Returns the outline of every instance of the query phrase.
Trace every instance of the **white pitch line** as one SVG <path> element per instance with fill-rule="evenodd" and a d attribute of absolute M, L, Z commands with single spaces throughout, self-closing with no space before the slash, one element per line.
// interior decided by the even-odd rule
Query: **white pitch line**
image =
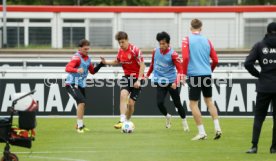
<path fill-rule="evenodd" d="M 71 153 L 95 153 L 98 151 L 37 151 L 33 152 L 14 152 L 12 153 L 23 154 L 56 154 Z"/>
<path fill-rule="evenodd" d="M 64 148 L 59 148 L 59 150 L 66 149 L 95 149 L 97 147 L 62 147 Z"/>
<path fill-rule="evenodd" d="M 44 159 L 50 160 L 54 160 L 57 161 L 55 160 L 66 161 L 87 161 L 89 160 L 75 159 L 67 158 L 53 157 L 48 157 L 34 156 L 29 156 L 28 158 Z"/>

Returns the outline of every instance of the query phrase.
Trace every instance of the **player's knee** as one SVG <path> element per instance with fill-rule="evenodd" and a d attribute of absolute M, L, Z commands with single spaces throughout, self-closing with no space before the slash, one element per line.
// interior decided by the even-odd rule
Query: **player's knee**
<path fill-rule="evenodd" d="M 123 91 L 120 95 L 120 98 L 123 99 L 127 99 L 128 95 L 127 93 L 123 93 Z"/>

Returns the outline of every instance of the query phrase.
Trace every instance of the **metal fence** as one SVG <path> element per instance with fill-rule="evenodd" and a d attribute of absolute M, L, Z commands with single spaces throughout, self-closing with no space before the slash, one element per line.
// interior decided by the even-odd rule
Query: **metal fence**
<path fill-rule="evenodd" d="M 216 48 L 250 48 L 257 41 L 262 39 L 266 32 L 266 27 L 269 22 L 276 21 L 276 12 L 255 10 L 247 12 L 247 8 L 242 11 L 235 11 L 235 7 L 231 7 L 233 11 L 221 11 L 216 8 L 214 10 L 200 12 L 200 8 L 190 8 L 190 11 L 181 12 L 174 8 L 169 11 L 159 12 L 158 8 L 148 9 L 142 12 L 137 11 L 129 12 L 118 12 L 116 8 L 107 12 L 98 11 L 85 12 L 73 10 L 72 12 L 65 11 L 57 12 L 48 11 L 42 12 L 32 12 L 24 11 L 8 12 L 7 19 L 7 46 L 10 47 L 65 48 L 71 48 L 76 46 L 76 44 L 80 39 L 85 38 L 91 41 L 91 45 L 95 48 L 117 48 L 118 46 L 114 36 L 116 32 L 122 30 L 128 32 L 130 41 L 141 48 L 152 48 L 158 46 L 155 37 L 158 31 L 167 31 L 171 36 L 171 45 L 175 48 L 181 48 L 181 39 L 190 33 L 190 21 L 194 18 L 200 18 L 203 22 L 203 29 L 202 33 L 210 39 Z M 1 32 L 3 27 L 0 27 Z M 2 18 L 0 23 L 2 25 Z"/>

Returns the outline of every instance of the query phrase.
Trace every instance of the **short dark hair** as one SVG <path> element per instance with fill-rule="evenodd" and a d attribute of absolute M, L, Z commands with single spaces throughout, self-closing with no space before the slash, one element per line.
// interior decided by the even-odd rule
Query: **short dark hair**
<path fill-rule="evenodd" d="M 271 34 L 275 34 L 276 32 L 276 22 L 272 22 L 268 24 L 267 29 L 267 33 Z"/>
<path fill-rule="evenodd" d="M 191 27 L 194 29 L 198 29 L 202 27 L 202 22 L 198 19 L 193 19 L 191 22 Z"/>
<path fill-rule="evenodd" d="M 167 42 L 165 43 L 170 43 L 170 36 L 167 32 L 163 31 L 158 33 L 157 34 L 156 39 L 159 43 L 161 40 L 165 40 Z"/>
<path fill-rule="evenodd" d="M 79 41 L 78 47 L 89 46 L 90 46 L 90 42 L 88 40 L 84 39 L 83 39 Z"/>
<path fill-rule="evenodd" d="M 118 41 L 124 39 L 128 40 L 128 36 L 126 32 L 122 31 L 120 31 L 115 35 L 115 39 Z"/>

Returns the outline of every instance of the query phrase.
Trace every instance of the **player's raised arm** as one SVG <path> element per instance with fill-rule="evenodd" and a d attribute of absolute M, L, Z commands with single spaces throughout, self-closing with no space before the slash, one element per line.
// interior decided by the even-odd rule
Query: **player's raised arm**
<path fill-rule="evenodd" d="M 101 57 L 100 56 L 101 62 L 105 65 L 115 65 L 119 64 L 119 63 L 118 59 L 110 61 L 106 61 L 105 58 Z"/>
<path fill-rule="evenodd" d="M 96 74 L 100 69 L 100 68 L 104 66 L 103 62 L 99 62 L 101 63 L 99 64 L 95 67 L 94 66 L 91 62 L 90 65 L 88 69 L 91 74 Z"/>

